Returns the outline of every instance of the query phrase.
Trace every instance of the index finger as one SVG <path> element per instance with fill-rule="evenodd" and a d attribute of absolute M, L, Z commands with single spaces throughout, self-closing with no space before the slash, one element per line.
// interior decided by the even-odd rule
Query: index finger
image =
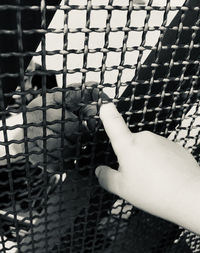
<path fill-rule="evenodd" d="M 117 110 L 114 104 L 112 103 L 106 103 L 108 104 L 103 104 L 100 109 L 100 117 L 103 123 L 106 132 L 112 144 L 113 148 L 115 152 L 118 157 L 125 152 L 127 148 L 130 144 L 132 138 L 132 134 L 125 123 L 125 122 L 121 115 Z"/>

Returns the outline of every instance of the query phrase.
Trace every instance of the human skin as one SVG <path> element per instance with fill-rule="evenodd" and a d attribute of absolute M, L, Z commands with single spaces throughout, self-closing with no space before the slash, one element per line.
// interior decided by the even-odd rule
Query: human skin
<path fill-rule="evenodd" d="M 143 131 L 138 133 L 131 133 L 120 114 L 112 103 L 101 105 L 100 112 L 100 117 L 115 152 L 118 158 L 119 166 L 118 171 L 104 165 L 97 167 L 96 172 L 100 185 L 108 191 L 117 195 L 134 205 L 152 214 L 173 222 L 194 232 L 200 235 L 200 204 L 199 200 L 200 194 L 200 168 L 198 164 L 191 154 L 178 144 L 160 136 L 147 131 Z"/>

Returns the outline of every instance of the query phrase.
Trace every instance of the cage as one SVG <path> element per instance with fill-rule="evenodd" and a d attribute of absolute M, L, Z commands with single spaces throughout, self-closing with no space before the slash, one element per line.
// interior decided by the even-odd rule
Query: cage
<path fill-rule="evenodd" d="M 200 5 L 199 0 L 151 0 L 147 1 L 127 0 L 122 1 L 114 0 L 53 0 L 1 0 L 0 7 L 0 168 L 0 252 L 5 253 L 23 252 L 40 253 L 69 253 L 111 253 L 124 252 L 137 253 L 178 252 L 191 253 L 200 251 L 200 240 L 199 236 L 183 228 L 142 211 L 116 196 L 103 190 L 99 185 L 94 174 L 95 168 L 100 164 L 106 164 L 117 169 L 118 164 L 110 143 L 99 118 L 99 109 L 103 100 L 108 99 L 113 101 L 124 118 L 129 128 L 134 132 L 148 130 L 174 140 L 189 150 L 199 163 L 199 74 L 200 70 L 199 51 L 200 46 L 199 41 L 200 29 L 199 25 Z"/>

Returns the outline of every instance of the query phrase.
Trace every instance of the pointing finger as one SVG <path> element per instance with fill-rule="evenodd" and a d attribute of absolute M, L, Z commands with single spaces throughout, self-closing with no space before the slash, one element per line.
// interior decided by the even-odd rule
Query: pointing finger
<path fill-rule="evenodd" d="M 117 110 L 114 104 L 110 103 L 101 106 L 100 111 L 100 117 L 103 123 L 106 132 L 112 144 L 113 148 L 115 152 L 118 157 L 119 158 L 125 151 L 129 145 L 132 138 L 132 134 L 128 128 L 119 112 Z"/>

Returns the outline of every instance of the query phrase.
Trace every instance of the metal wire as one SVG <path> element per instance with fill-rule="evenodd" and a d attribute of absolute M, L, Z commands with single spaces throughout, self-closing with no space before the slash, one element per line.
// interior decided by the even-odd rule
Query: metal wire
<path fill-rule="evenodd" d="M 104 100 L 104 92 L 108 92 L 132 131 L 150 130 L 178 142 L 190 151 L 199 163 L 200 159 L 199 150 L 199 120 L 200 115 L 199 98 L 200 46 L 199 42 L 200 30 L 199 22 L 200 4 L 198 0 L 187 0 L 180 6 L 174 6 L 172 0 L 166 0 L 162 7 L 152 0 L 145 5 L 135 5 L 135 1 L 130 0 L 120 4 L 115 0 L 109 0 L 104 4 L 96 5 L 94 0 L 82 1 L 78 4 L 66 0 L 61 2 L 48 0 L 30 1 L 17 0 L 0 3 L 0 17 L 10 13 L 10 24 L 0 24 L 0 185 L 0 252 L 7 253 L 27 252 L 36 253 L 61 253 L 68 252 L 72 253 L 151 252 L 200 252 L 200 237 L 175 225 L 141 211 L 100 188 L 93 171 L 100 164 L 106 164 L 114 168 L 118 166 L 117 160 L 99 118 L 99 109 Z M 48 36 L 63 36 L 62 47 L 48 48 Z M 27 87 L 26 77 L 31 83 L 34 76 L 41 76 L 41 88 Z M 48 62 L 51 57 L 62 57 L 62 63 L 54 69 L 48 68 Z M 53 16 L 58 13 L 62 19 L 62 27 L 48 26 Z M 51 89 L 48 82 L 51 75 L 62 78 L 61 84 Z M 27 68 L 32 58 L 31 64 L 38 57 L 42 60 L 40 69 L 32 68 L 30 72 Z M 156 42 L 149 45 L 148 37 L 151 32 L 158 34 Z M 95 108 L 95 113 L 85 117 L 85 105 Z M 83 36 L 81 46 L 77 46 L 71 35 Z M 152 24 L 152 18 L 155 12 L 162 14 L 159 22 Z M 104 17 L 101 24 L 93 25 L 93 18 L 100 19 L 99 12 Z M 140 12 L 143 17 L 143 22 L 137 25 L 134 20 Z M 70 81 L 74 78 L 78 84 L 68 88 Z M 98 63 L 92 64 L 89 56 L 95 56 Z M 68 103 L 69 95 L 75 96 L 75 102 Z M 170 23 L 168 19 L 175 12 L 175 17 Z M 102 41 L 93 41 L 93 37 L 103 38 Z M 113 43 L 112 36 L 119 39 L 118 43 Z M 16 96 L 22 101 L 16 105 Z M 73 17 L 75 25 L 70 27 Z M 35 50 L 41 41 L 41 48 Z M 9 49 L 7 41 L 12 42 Z M 134 33 L 134 41 L 130 39 Z M 111 61 L 110 52 L 114 56 Z M 141 36 L 138 43 L 137 35 Z M 129 61 L 128 54 L 132 57 Z"/>

